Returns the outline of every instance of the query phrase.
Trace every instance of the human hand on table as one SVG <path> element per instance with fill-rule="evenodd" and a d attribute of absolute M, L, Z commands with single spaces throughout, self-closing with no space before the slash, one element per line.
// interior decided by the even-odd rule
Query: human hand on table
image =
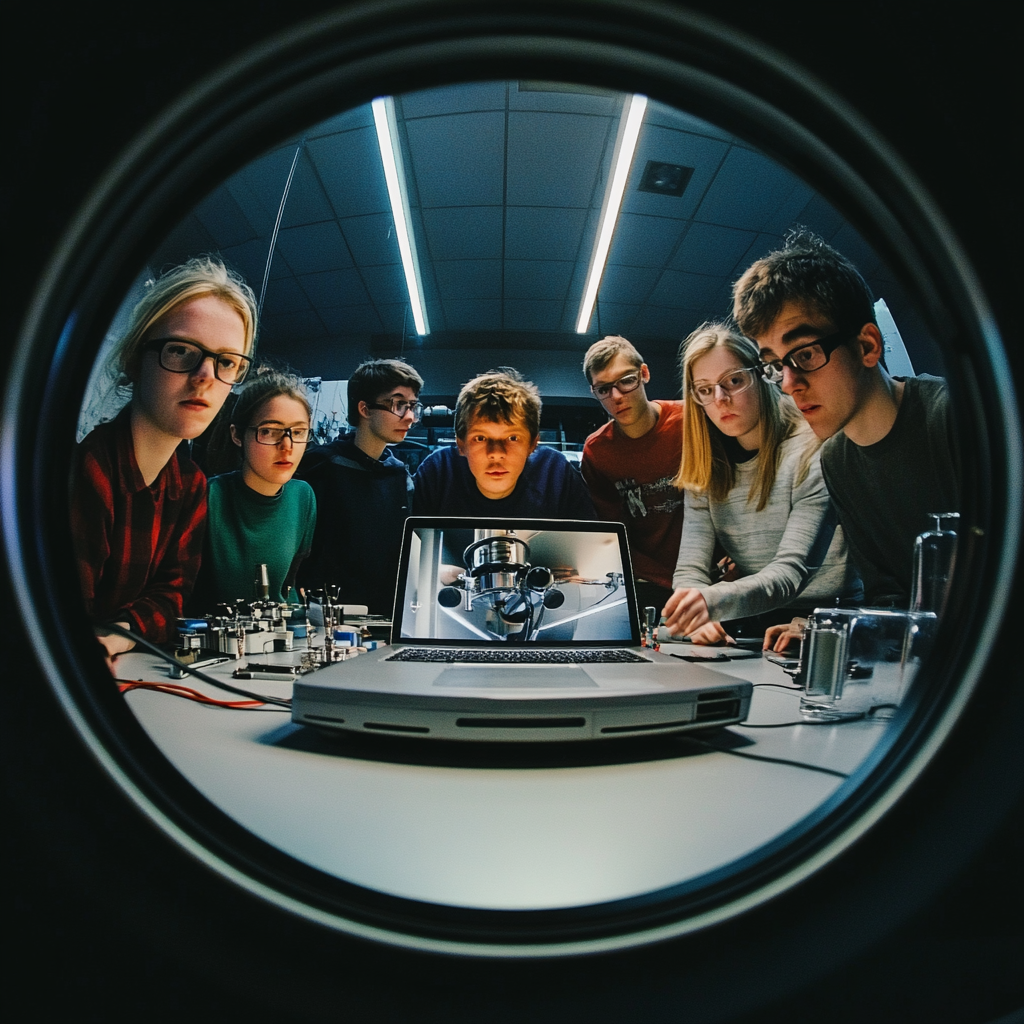
<path fill-rule="evenodd" d="M 679 588 L 674 591 L 663 609 L 664 625 L 670 634 L 677 636 L 687 636 L 710 621 L 710 616 L 706 600 L 697 588 Z"/>
<path fill-rule="evenodd" d="M 710 621 L 689 634 L 690 642 L 696 644 L 711 645 L 723 643 L 735 644 L 734 638 L 727 634 L 720 622 Z"/>
<path fill-rule="evenodd" d="M 96 630 L 96 637 L 104 652 L 107 666 L 113 676 L 118 676 L 113 662 L 119 654 L 124 653 L 134 648 L 135 644 L 132 640 L 119 634 L 102 631 L 102 627 Z M 131 629 L 131 625 L 127 623 L 116 623 L 126 629 Z"/>
<path fill-rule="evenodd" d="M 791 642 L 802 638 L 806 622 L 806 618 L 796 617 L 789 623 L 770 627 L 766 630 L 762 649 L 782 653 Z"/>

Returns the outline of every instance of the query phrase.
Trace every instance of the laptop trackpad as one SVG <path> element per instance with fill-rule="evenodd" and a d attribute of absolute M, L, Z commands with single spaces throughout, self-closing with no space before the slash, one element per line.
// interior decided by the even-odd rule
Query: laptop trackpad
<path fill-rule="evenodd" d="M 434 682 L 435 686 L 464 688 L 539 689 L 597 688 L 598 684 L 581 668 L 569 666 L 531 667 L 478 666 L 448 667 Z"/>

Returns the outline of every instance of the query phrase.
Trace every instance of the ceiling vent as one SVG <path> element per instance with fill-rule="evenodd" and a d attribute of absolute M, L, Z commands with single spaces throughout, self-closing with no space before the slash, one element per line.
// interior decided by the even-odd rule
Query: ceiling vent
<path fill-rule="evenodd" d="M 648 161 L 637 190 L 663 195 L 677 197 L 682 196 L 695 168 L 655 161 Z"/>

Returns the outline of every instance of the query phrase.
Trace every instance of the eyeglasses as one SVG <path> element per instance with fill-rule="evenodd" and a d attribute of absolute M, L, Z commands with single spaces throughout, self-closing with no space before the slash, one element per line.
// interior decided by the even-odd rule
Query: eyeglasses
<path fill-rule="evenodd" d="M 304 444 L 309 441 L 311 433 L 311 427 L 297 427 L 287 428 L 264 426 L 246 428 L 254 432 L 258 443 L 266 445 L 279 445 L 286 435 L 293 444 Z"/>
<path fill-rule="evenodd" d="M 414 423 L 419 421 L 422 415 L 423 405 L 419 401 L 412 402 L 400 399 L 392 399 L 389 404 L 368 404 L 368 408 L 389 412 L 398 417 L 403 418 L 411 411 Z"/>
<path fill-rule="evenodd" d="M 591 385 L 591 391 L 599 400 L 603 400 L 610 395 L 613 388 L 617 389 L 621 394 L 627 394 L 637 389 L 642 382 L 642 374 L 638 371 L 633 371 L 624 375 L 614 382 L 605 384 Z"/>
<path fill-rule="evenodd" d="M 850 340 L 852 333 L 848 330 L 844 330 L 794 348 L 782 358 L 763 362 L 764 374 L 767 380 L 777 384 L 782 381 L 784 367 L 788 367 L 798 373 L 809 373 L 821 368 L 829 362 L 832 353 L 843 344 Z"/>
<path fill-rule="evenodd" d="M 691 385 L 690 391 L 695 401 L 704 406 L 713 404 L 717 399 L 717 390 L 721 390 L 726 398 L 730 398 L 747 390 L 753 385 L 757 377 L 763 373 L 760 366 L 751 367 L 739 368 L 728 373 L 713 384 L 703 382 Z"/>
<path fill-rule="evenodd" d="M 152 339 L 144 345 L 144 349 L 157 351 L 161 368 L 176 373 L 190 373 L 196 370 L 206 358 L 212 359 L 214 372 L 217 379 L 226 384 L 237 384 L 245 379 L 251 363 L 250 357 L 234 352 L 213 353 L 194 342 L 176 338 Z"/>

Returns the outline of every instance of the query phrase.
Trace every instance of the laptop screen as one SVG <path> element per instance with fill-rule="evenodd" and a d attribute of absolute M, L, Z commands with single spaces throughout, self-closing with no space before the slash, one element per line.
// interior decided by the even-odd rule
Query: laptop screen
<path fill-rule="evenodd" d="M 405 644 L 458 645 L 533 644 L 545 646 L 634 646 L 639 644 L 639 626 L 625 529 L 621 524 L 556 520 L 525 520 L 415 517 L 407 520 L 397 583 L 392 639 Z"/>

